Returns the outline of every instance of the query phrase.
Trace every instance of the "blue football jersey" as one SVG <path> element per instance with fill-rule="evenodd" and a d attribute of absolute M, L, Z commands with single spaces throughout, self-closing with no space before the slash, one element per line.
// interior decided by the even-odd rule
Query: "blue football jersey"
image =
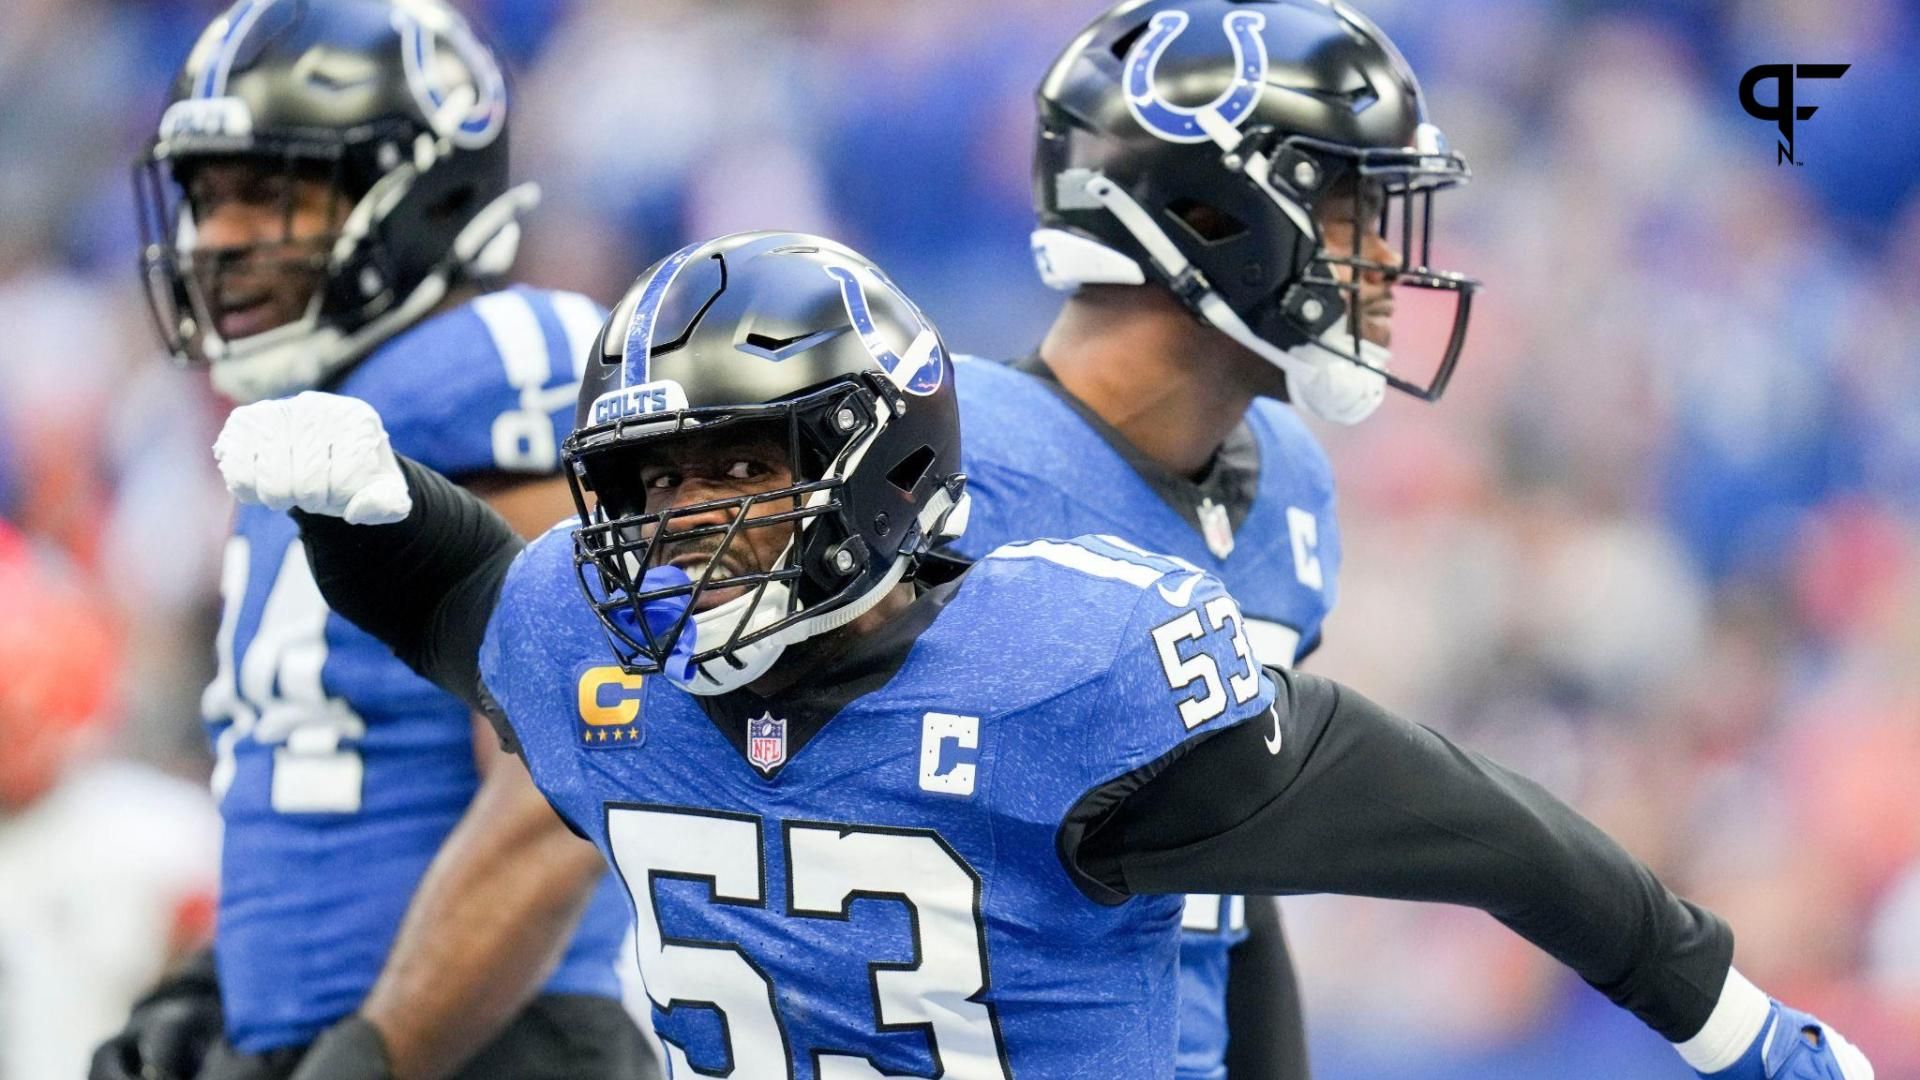
<path fill-rule="evenodd" d="M 1098 533 L 1115 535 L 1145 549 L 1182 558 L 1219 578 L 1245 610 L 1261 663 L 1290 667 L 1318 645 L 1324 619 L 1334 603 L 1340 555 L 1331 466 L 1323 449 L 1289 405 L 1258 398 L 1224 453 L 1248 459 L 1231 491 L 1211 499 L 1205 486 L 1159 475 L 1161 469 L 1128 456 L 1050 381 L 999 362 L 961 357 L 956 364 L 956 385 L 961 407 L 964 461 L 973 508 L 965 534 L 953 547 L 974 558 L 1006 543 Z"/>
<path fill-rule="evenodd" d="M 801 745 L 788 745 L 788 718 L 772 710 L 748 720 L 738 748 L 696 699 L 663 680 L 624 675 L 581 596 L 569 537 L 558 529 L 526 549 L 509 572 L 480 652 L 482 679 L 512 726 L 537 785 L 614 866 L 633 898 L 640 965 L 675 1076 L 728 1075 L 745 1080 L 823 1080 L 876 1076 L 1169 1078 L 1174 1075 L 1179 896 L 1118 896 L 1069 867 L 1064 827 L 1086 795 L 1270 707 L 1274 686 L 1254 662 L 1238 609 L 1211 577 L 1098 538 L 1008 546 L 979 561 L 957 584 L 918 601 L 939 604 L 883 684 L 844 704 Z"/>
<path fill-rule="evenodd" d="M 1291 666 L 1318 645 L 1323 620 L 1332 606 L 1340 556 L 1331 469 L 1324 451 L 1291 408 L 1266 398 L 1257 401 L 1221 455 L 1219 484 L 1205 486 L 1173 477 L 1132 455 L 1048 379 L 1004 364 L 964 357 L 956 366 L 971 514 L 965 534 L 953 546 L 973 558 L 1002 545 L 1037 538 L 1109 533 L 1139 547 L 1178 557 L 1219 577 L 1244 609 L 1255 653 L 1263 664 Z M 1246 937 L 1243 898 L 1196 895 L 1188 900 L 1181 954 L 1181 1080 L 1218 1080 L 1225 1076 L 1227 952 Z"/>
<path fill-rule="evenodd" d="M 418 881 L 478 788 L 471 720 L 467 708 L 406 668 L 384 646 L 328 609 L 317 589 L 291 517 L 257 506 L 238 507 L 222 570 L 223 613 L 217 640 L 217 674 L 201 703 L 217 760 L 212 784 L 226 824 L 216 945 L 229 1041 L 246 1053 L 305 1043 L 360 1004 L 381 968 Z M 515 287 L 481 296 L 394 336 L 348 372 L 332 390 L 368 401 L 381 414 L 395 450 L 457 477 L 491 473 L 549 474 L 558 470 L 557 442 L 570 428 L 579 373 L 602 316 L 591 300 L 572 294 Z M 613 961 L 623 933 L 624 902 L 611 884 L 602 890 L 549 989 L 617 996 Z"/>

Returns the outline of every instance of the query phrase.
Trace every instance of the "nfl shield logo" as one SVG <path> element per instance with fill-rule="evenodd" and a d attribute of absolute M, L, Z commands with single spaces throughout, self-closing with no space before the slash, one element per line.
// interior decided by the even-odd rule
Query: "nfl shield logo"
<path fill-rule="evenodd" d="M 765 774 L 782 765 L 787 760 L 787 720 L 773 718 L 769 712 L 757 719 L 749 719 L 747 737 L 749 762 Z"/>
<path fill-rule="evenodd" d="M 1225 507 L 1205 497 L 1198 508 L 1198 516 L 1206 544 L 1216 558 L 1224 560 L 1232 553 L 1235 543 L 1229 513 Z"/>

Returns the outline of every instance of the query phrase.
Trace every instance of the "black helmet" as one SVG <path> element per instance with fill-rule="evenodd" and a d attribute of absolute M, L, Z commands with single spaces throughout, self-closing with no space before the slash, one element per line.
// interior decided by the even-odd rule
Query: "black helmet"
<path fill-rule="evenodd" d="M 456 282 L 502 275 L 511 264 L 519 238 L 517 216 L 538 198 L 531 185 L 508 189 L 507 84 L 496 55 L 443 0 L 241 0 L 206 27 L 177 78 L 157 133 L 134 170 L 147 290 L 163 338 L 177 359 L 211 362 L 214 382 L 230 397 L 248 401 L 317 385 L 429 311 Z M 320 240 L 223 248 L 197 247 L 193 208 L 183 196 L 184 183 L 201 163 L 236 159 L 290 174 L 325 179 L 351 207 L 338 231 Z M 224 272 L 249 260 L 274 259 L 317 280 L 303 317 L 235 341 L 220 338 L 215 317 Z"/>
<path fill-rule="evenodd" d="M 1428 268 L 1432 194 L 1468 179 L 1468 169 L 1427 119 L 1417 80 L 1381 30 L 1347 6 L 1326 0 L 1127 0 L 1086 28 L 1058 59 L 1040 88 L 1034 250 L 1042 275 L 1053 287 L 1155 281 L 1170 288 L 1194 314 L 1284 370 L 1293 399 L 1328 419 L 1351 423 L 1373 411 L 1387 383 L 1431 401 L 1443 392 L 1464 340 L 1474 280 Z M 1397 285 L 1449 290 L 1455 299 L 1448 345 L 1427 379 L 1412 383 L 1388 371 L 1386 350 L 1361 338 L 1356 281 L 1368 271 L 1387 274 Z M 1322 244 L 1314 207 L 1336 187 L 1355 192 L 1355 238 L 1374 228 L 1399 247 L 1399 266 L 1329 255 Z M 1361 220 L 1362 206 L 1380 198 L 1378 220 Z M 1334 271 L 1337 263 L 1350 270 L 1347 283 Z"/>
<path fill-rule="evenodd" d="M 879 601 L 931 547 L 958 534 L 966 519 L 953 363 L 935 329 L 915 305 L 871 262 L 837 242 L 805 234 L 760 232 L 733 235 L 686 247 L 643 273 L 612 312 L 589 355 L 574 431 L 562 445 L 582 521 L 574 542 L 583 587 L 623 666 L 633 673 L 665 671 L 697 693 L 724 693 L 760 677 L 788 645 L 848 623 Z M 781 489 L 664 510 L 648 509 L 637 463 L 670 440 L 706 437 L 743 423 L 773 428 L 786 445 L 793 484 Z M 727 546 L 746 529 L 792 525 L 795 534 L 783 554 L 763 572 L 716 577 Z M 658 539 L 670 531 L 675 543 L 711 534 L 724 537 L 700 578 L 665 585 L 648 573 Z M 742 595 L 688 617 L 703 590 L 744 587 Z M 729 523 L 672 529 L 673 520 L 726 509 Z M 649 622 L 642 607 L 664 603 L 677 617 Z M 748 520 L 749 507 L 778 502 L 790 508 Z M 675 656 L 692 661 L 685 671 L 668 661 Z M 692 649 L 679 641 L 691 625 Z"/>

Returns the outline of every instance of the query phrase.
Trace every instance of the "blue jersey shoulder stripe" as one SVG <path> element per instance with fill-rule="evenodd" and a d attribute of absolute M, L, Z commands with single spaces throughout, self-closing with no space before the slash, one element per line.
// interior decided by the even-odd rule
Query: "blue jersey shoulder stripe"
<path fill-rule="evenodd" d="M 1174 555 L 1150 551 L 1115 535 L 1102 533 L 1083 538 L 1099 541 L 1108 546 L 1133 555 L 1142 561 L 1152 565 L 1169 564 L 1173 567 L 1186 572 L 1202 572 L 1202 568 L 1187 560 Z"/>
<path fill-rule="evenodd" d="M 552 376 L 548 339 L 532 303 L 519 290 L 504 290 L 477 297 L 472 303 L 473 309 L 487 329 L 510 385 L 519 388 L 537 388 L 546 385 Z"/>
<path fill-rule="evenodd" d="M 537 293 L 525 293 L 525 299 L 528 306 L 534 313 L 543 338 L 548 366 L 548 383 L 552 384 L 573 382 L 576 378 L 569 339 L 550 296 Z"/>
<path fill-rule="evenodd" d="M 1042 540 L 1005 545 L 989 553 L 986 558 L 1008 560 L 1031 559 L 1040 560 L 1094 577 L 1124 582 L 1142 590 L 1169 574 L 1199 572 L 1192 565 L 1183 561 L 1154 554 L 1109 536 L 1097 535 L 1068 540 Z"/>
<path fill-rule="evenodd" d="M 563 329 L 566 345 L 566 355 L 572 364 L 567 379 L 576 382 L 584 373 L 586 364 L 593 358 L 588 355 L 606 317 L 594 301 L 578 293 L 566 292 L 553 292 L 546 294 Z"/>

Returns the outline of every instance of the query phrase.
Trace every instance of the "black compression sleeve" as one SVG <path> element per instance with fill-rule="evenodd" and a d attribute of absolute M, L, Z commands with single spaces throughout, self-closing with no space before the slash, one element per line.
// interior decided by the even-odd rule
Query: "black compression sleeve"
<path fill-rule="evenodd" d="M 339 518 L 294 511 L 319 591 L 332 609 L 387 645 L 407 665 L 478 711 L 485 711 L 478 676 L 478 652 L 485 628 L 509 565 L 524 545 L 505 521 L 481 500 L 426 467 L 400 455 L 399 459 L 414 505 L 407 519 L 388 525 L 352 525 Z"/>
<path fill-rule="evenodd" d="M 1229 951 L 1227 997 L 1227 1075 L 1234 1080 L 1309 1080 L 1310 1074 L 1298 982 L 1286 944 L 1278 903 L 1268 896 L 1246 897 L 1247 938 Z"/>
<path fill-rule="evenodd" d="M 1732 958 L 1732 932 L 1718 917 L 1677 897 L 1605 834 L 1536 784 L 1420 726 L 1400 720 L 1351 690 L 1307 673 L 1276 671 L 1276 720 L 1252 720 L 1209 739 L 1172 764 L 1091 828 L 1079 851 L 1080 869 L 1122 892 L 1339 893 L 1459 904 L 1483 909 L 1566 965 L 1671 1041 L 1696 1035 L 1717 1001 Z M 1285 736 L 1274 754 L 1265 743 L 1277 725 Z"/>

